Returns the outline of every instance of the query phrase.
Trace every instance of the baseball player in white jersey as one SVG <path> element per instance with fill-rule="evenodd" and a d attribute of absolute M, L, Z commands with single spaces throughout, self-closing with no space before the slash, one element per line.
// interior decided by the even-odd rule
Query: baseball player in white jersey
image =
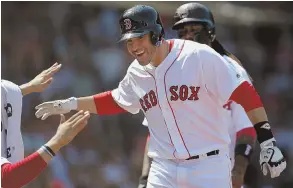
<path fill-rule="evenodd" d="M 241 65 L 238 59 L 234 56 L 225 50 L 219 42 L 215 38 L 215 23 L 211 11 L 205 6 L 199 3 L 188 3 L 179 7 L 176 11 L 174 18 L 176 21 L 173 27 L 178 33 L 178 37 L 183 39 L 190 40 L 205 44 L 211 46 L 225 58 L 234 68 L 238 70 L 242 77 L 251 84 L 250 78 L 245 70 Z M 236 141 L 236 133 L 252 125 L 246 114 L 243 108 L 239 105 L 232 101 L 229 101 L 223 106 L 226 112 L 226 119 L 230 129 L 231 144 L 230 145 L 230 155 L 232 162 L 232 166 L 234 166 L 234 160 Z M 145 156 L 144 159 L 143 166 L 142 174 L 140 178 L 139 188 L 143 188 L 146 187 L 146 181 L 148 177 L 150 162 L 151 159 Z M 283 167 L 274 169 L 275 173 L 272 173 L 272 178 L 279 176 L 281 172 L 286 168 L 284 164 Z M 234 184 L 241 184 L 245 174 L 241 174 L 239 179 L 242 181 L 238 182 L 234 182 Z M 147 126 L 147 120 L 144 118 L 143 125 Z M 261 163 L 265 160 L 262 158 L 265 155 L 261 155 L 261 160 L 260 161 Z M 283 156 L 281 155 L 277 157 L 282 160 Z M 146 155 L 148 148 L 146 147 L 145 151 L 146 151 L 145 155 Z M 243 169 L 242 172 L 246 172 Z M 243 168 L 245 169 L 245 164 Z M 145 145 L 148 146 L 148 143 Z"/>
<path fill-rule="evenodd" d="M 166 187 L 189 187 L 194 188 L 198 187 L 207 188 L 215 187 L 224 188 L 231 187 L 231 164 L 229 154 L 230 137 L 229 132 L 229 127 L 224 117 L 223 104 L 230 100 L 238 103 L 244 108 L 253 124 L 267 121 L 266 115 L 259 97 L 252 86 L 242 77 L 240 72 L 236 69 L 214 50 L 208 46 L 190 41 L 177 39 L 167 41 L 163 39 L 164 31 L 159 15 L 151 6 L 138 5 L 125 11 L 119 21 L 122 32 L 121 41 L 126 41 L 128 52 L 136 58 L 129 67 L 125 77 L 116 89 L 91 96 L 78 98 L 72 97 L 68 99 L 46 102 L 37 106 L 36 118 L 45 119 L 51 115 L 67 113 L 73 110 L 85 110 L 102 115 L 129 112 L 135 114 L 142 110 L 149 124 L 150 138 L 148 155 L 153 159 L 147 186 L 151 188 Z M 243 158 L 248 158 L 256 136 L 254 128 L 250 126 L 247 131 L 239 132 L 237 136 L 246 140 L 236 152 Z M 274 140 L 270 130 L 266 129 L 266 135 Z"/>
<path fill-rule="evenodd" d="M 24 150 L 21 132 L 21 125 L 20 127 L 21 122 L 22 102 L 22 95 L 20 87 L 16 85 L 11 82 L 5 80 L 1 80 L 1 138 L 1 165 L 7 162 L 7 158 L 12 164 L 24 158 Z"/>
<path fill-rule="evenodd" d="M 61 64 L 56 63 L 48 69 L 44 71 L 31 81 L 23 85 L 19 86 L 9 81 L 5 80 L 1 80 L 1 166 L 8 161 L 11 163 L 16 163 L 24 158 L 24 150 L 21 131 L 21 125 L 22 103 L 22 98 L 26 95 L 35 92 L 41 92 L 47 88 L 53 79 L 53 75 L 60 70 Z"/>
<path fill-rule="evenodd" d="M 223 107 L 224 114 L 225 120 L 229 128 L 229 133 L 231 141 L 229 148 L 229 155 L 231 159 L 232 165 L 233 168 L 234 164 L 235 149 L 236 143 L 236 134 L 240 131 L 253 126 L 241 105 L 238 104 L 232 101 L 228 101 Z M 146 187 L 147 180 L 149 172 L 150 164 L 151 166 L 150 161 L 152 159 L 148 159 L 145 155 L 144 159 L 142 177 L 141 175 L 140 181 L 139 188 L 143 188 Z M 250 79 L 245 70 L 236 62 L 232 59 L 226 56 L 223 57 L 229 62 L 231 62 L 235 69 L 237 69 L 240 74 L 244 79 L 250 83 L 251 83 Z M 146 118 L 145 117 L 142 123 L 144 126 L 148 126 L 148 123 Z M 145 154 L 146 156 L 148 151 L 148 147 L 146 147 Z"/>
<path fill-rule="evenodd" d="M 21 123 L 22 101 L 23 96 L 27 95 L 34 92 L 41 92 L 47 88 L 53 79 L 53 75 L 60 70 L 61 64 L 56 63 L 48 69 L 45 70 L 29 82 L 20 86 L 6 80 L 1 80 L 1 187 L 6 188 L 18 188 L 24 186 L 40 174 L 42 170 L 46 167 L 48 162 L 54 157 L 56 152 L 72 140 L 77 133 L 81 131 L 86 124 L 87 120 L 90 116 L 88 112 L 82 116 L 83 112 L 79 112 L 74 116 L 65 122 L 64 116 L 62 114 L 61 122 L 57 132 L 53 138 L 34 153 L 24 158 L 24 149 L 21 131 Z"/>

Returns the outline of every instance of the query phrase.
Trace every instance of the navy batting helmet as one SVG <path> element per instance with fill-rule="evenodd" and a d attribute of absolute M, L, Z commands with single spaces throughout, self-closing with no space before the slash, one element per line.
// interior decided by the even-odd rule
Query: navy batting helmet
<path fill-rule="evenodd" d="M 172 28 L 173 30 L 177 30 L 182 27 L 186 24 L 193 23 L 203 24 L 206 28 L 211 38 L 214 38 L 215 32 L 215 24 L 212 12 L 205 6 L 199 3 L 188 3 L 180 6 L 176 11 L 174 17 L 174 22 L 175 22 Z"/>
<path fill-rule="evenodd" d="M 151 40 L 152 44 L 157 45 L 157 43 L 161 40 L 164 35 L 164 31 L 162 23 L 159 15 L 157 11 L 152 7 L 144 5 L 138 5 L 126 10 L 121 17 L 119 21 L 120 26 L 121 30 L 121 37 L 119 41 L 120 42 L 129 39 L 133 38 L 140 37 L 149 33 L 151 34 Z"/>

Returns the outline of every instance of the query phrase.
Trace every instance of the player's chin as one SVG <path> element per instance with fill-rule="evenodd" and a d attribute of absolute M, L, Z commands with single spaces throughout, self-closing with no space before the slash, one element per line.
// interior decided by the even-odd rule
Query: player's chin
<path fill-rule="evenodd" d="M 144 61 L 138 60 L 138 61 L 141 66 L 145 66 L 149 64 L 149 61 Z"/>
<path fill-rule="evenodd" d="M 144 66 L 150 63 L 151 62 L 147 59 L 149 58 L 141 57 L 137 57 L 137 61 L 138 61 L 140 65 Z"/>

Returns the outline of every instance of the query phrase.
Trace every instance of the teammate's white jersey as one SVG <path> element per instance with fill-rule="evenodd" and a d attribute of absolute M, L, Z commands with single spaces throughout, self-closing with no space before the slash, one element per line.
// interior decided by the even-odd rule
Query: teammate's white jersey
<path fill-rule="evenodd" d="M 8 162 L 14 163 L 24 158 L 24 149 L 21 132 L 21 124 L 22 102 L 22 94 L 19 86 L 9 81 L 5 80 L 1 80 L 1 165 Z"/>
<path fill-rule="evenodd" d="M 234 165 L 235 148 L 236 140 L 236 133 L 241 130 L 249 127 L 253 127 L 253 126 L 246 113 L 242 106 L 234 102 L 230 101 L 228 101 L 228 103 L 224 106 L 227 119 L 226 120 L 230 128 L 230 136 L 231 140 L 230 149 L 230 156 L 232 160 L 232 165 Z M 226 56 L 222 56 L 230 63 L 231 63 L 231 66 L 238 71 L 241 76 L 242 77 L 247 81 L 252 84 L 248 75 L 245 69 L 234 60 L 231 58 L 225 55 Z"/>
<path fill-rule="evenodd" d="M 149 129 L 151 136 L 150 143 L 149 156 L 170 159 L 185 159 L 191 156 L 202 154 L 218 149 L 223 150 L 227 150 L 230 143 L 229 128 L 224 117 L 223 105 L 227 102 L 234 90 L 245 80 L 237 70 L 233 67 L 221 56 L 209 46 L 185 40 L 175 39 L 173 48 L 163 62 L 156 68 L 150 65 L 142 66 L 135 60 L 130 66 L 125 77 L 120 83 L 118 88 L 112 91 L 112 96 L 121 107 L 134 114 L 142 110 L 149 123 Z"/>

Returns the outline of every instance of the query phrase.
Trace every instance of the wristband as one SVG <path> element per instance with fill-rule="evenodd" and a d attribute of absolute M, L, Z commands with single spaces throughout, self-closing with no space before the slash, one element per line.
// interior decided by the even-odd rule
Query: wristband
<path fill-rule="evenodd" d="M 44 150 L 52 157 L 54 157 L 56 155 L 53 150 L 49 147 L 45 145 L 43 145 L 42 148 Z"/>
<path fill-rule="evenodd" d="M 235 156 L 239 155 L 243 156 L 248 159 L 249 162 L 251 157 L 251 156 L 253 152 L 253 149 L 251 145 L 247 144 L 238 144 L 237 146 L 236 144 L 235 151 Z"/>
<path fill-rule="evenodd" d="M 272 132 L 271 129 L 270 125 L 268 121 L 262 121 L 264 122 L 260 122 L 254 125 L 255 131 L 256 129 L 257 137 L 257 138 L 260 144 L 263 145 L 263 141 L 264 142 L 268 140 L 273 140 L 271 139 L 275 140 Z"/>

